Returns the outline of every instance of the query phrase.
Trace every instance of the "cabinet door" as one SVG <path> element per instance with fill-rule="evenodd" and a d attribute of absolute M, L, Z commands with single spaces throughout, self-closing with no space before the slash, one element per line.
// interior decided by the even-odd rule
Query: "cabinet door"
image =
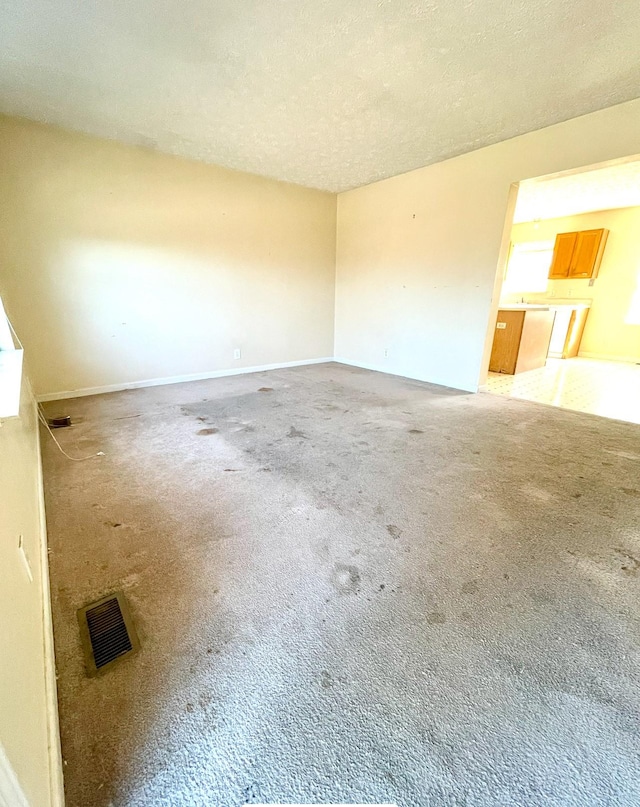
<path fill-rule="evenodd" d="M 568 276 L 574 278 L 590 278 L 596 275 L 599 267 L 599 259 L 601 256 L 601 247 L 605 231 L 601 229 L 595 230 L 588 230 L 577 233 L 577 238 L 569 269 Z"/>
<path fill-rule="evenodd" d="M 579 234 L 575 232 L 569 233 L 559 233 L 556 237 L 552 261 L 548 277 L 551 279 L 568 278 L 577 239 Z"/>
<path fill-rule="evenodd" d="M 544 367 L 546 363 L 555 317 L 554 311 L 548 310 L 528 310 L 525 314 L 522 332 L 515 369 L 515 373 L 523 372 Z"/>
<path fill-rule="evenodd" d="M 580 345 L 586 322 L 589 312 L 588 308 L 573 310 L 567 332 L 562 358 L 572 358 L 577 356 L 579 351 Z"/>
<path fill-rule="evenodd" d="M 514 374 L 516 367 L 525 314 L 524 311 L 499 310 L 490 360 L 489 371 L 499 373 Z"/>

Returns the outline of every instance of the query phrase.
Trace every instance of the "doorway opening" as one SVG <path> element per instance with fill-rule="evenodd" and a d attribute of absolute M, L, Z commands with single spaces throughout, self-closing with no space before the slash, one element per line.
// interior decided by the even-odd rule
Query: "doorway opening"
<path fill-rule="evenodd" d="M 640 424 L 640 154 L 632 158 L 523 181 L 517 186 L 512 226 L 505 237 L 504 254 L 496 280 L 497 315 L 492 321 L 487 347 L 489 357 L 487 378 L 481 389 L 490 393 L 524 399 Z"/>

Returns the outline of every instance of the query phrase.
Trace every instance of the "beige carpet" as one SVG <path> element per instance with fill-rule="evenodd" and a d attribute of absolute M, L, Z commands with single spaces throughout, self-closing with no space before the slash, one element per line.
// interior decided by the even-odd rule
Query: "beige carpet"
<path fill-rule="evenodd" d="M 640 805 L 640 666 L 640 427 L 488 395 L 471 395 L 330 364 L 86 398 L 47 406 L 48 413 L 69 412 L 75 425 L 55 434 L 74 456 L 104 450 L 105 457 L 70 463 L 43 437 L 62 733 L 68 807 L 175 807 L 290 802 L 395 802 L 399 807 Z M 126 591 L 142 640 L 142 651 L 99 678 L 88 679 L 83 671 L 75 609 L 117 588 Z"/>

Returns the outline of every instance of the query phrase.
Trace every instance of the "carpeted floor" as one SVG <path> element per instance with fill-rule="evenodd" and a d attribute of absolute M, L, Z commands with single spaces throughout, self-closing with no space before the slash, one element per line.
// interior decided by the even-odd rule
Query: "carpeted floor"
<path fill-rule="evenodd" d="M 264 802 L 390 802 L 402 807 L 629 807 L 640 804 L 640 427 L 486 394 L 472 395 L 332 364 L 104 395 L 46 406 L 48 413 L 69 412 L 75 425 L 56 434 L 70 454 L 104 451 L 105 457 L 70 463 L 43 434 L 44 459 L 67 807 L 225 807 Z M 75 609 L 117 588 L 126 591 L 142 641 L 141 651 L 98 679 L 84 676 Z"/>

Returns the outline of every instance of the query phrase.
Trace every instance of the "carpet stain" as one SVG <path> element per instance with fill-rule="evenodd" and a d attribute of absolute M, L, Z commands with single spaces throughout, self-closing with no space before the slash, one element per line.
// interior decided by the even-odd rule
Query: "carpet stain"
<path fill-rule="evenodd" d="M 426 616 L 426 620 L 429 625 L 440 625 L 446 623 L 446 616 L 440 612 L 435 611 L 427 614 Z"/>
<path fill-rule="evenodd" d="M 386 528 L 389 534 L 395 539 L 399 538 L 403 531 L 396 525 L 392 524 L 387 524 Z"/>
<path fill-rule="evenodd" d="M 199 436 L 205 436 L 212 435 L 218 433 L 219 430 L 216 428 L 205 428 L 195 432 Z"/>
<path fill-rule="evenodd" d="M 354 565 L 336 564 L 334 568 L 333 581 L 335 588 L 342 593 L 357 593 L 361 579 L 360 570 Z"/>
<path fill-rule="evenodd" d="M 461 587 L 461 594 L 472 595 L 478 593 L 479 589 L 479 585 L 478 581 L 474 579 L 465 583 Z"/>
<path fill-rule="evenodd" d="M 289 431 L 286 437 L 293 438 L 297 438 L 308 439 L 308 436 L 302 431 L 297 429 L 293 426 L 291 426 Z"/>
<path fill-rule="evenodd" d="M 267 387 L 262 387 L 258 389 L 258 392 L 266 393 L 267 392 L 272 392 L 273 390 L 273 388 Z"/>
<path fill-rule="evenodd" d="M 409 434 L 422 434 L 424 433 L 423 430 L 413 428 L 408 430 Z"/>
<path fill-rule="evenodd" d="M 121 527 L 123 523 L 110 521 L 106 521 L 104 522 L 103 522 L 105 526 L 109 526 L 113 528 Z"/>
<path fill-rule="evenodd" d="M 553 593 L 549 590 L 540 588 L 541 589 L 533 589 L 527 592 L 530 599 L 535 605 L 549 605 L 554 603 L 556 599 Z"/>
<path fill-rule="evenodd" d="M 627 495 L 635 497 L 640 497 L 640 491 L 634 488 L 629 488 L 623 487 L 619 489 Z"/>
<path fill-rule="evenodd" d="M 334 684 L 333 678 L 327 670 L 323 670 L 320 675 L 320 685 L 323 689 L 327 689 L 331 688 Z"/>
<path fill-rule="evenodd" d="M 199 704 L 202 709 L 206 709 L 212 702 L 212 698 L 210 694 L 206 693 L 201 693 L 198 699 Z"/>
<path fill-rule="evenodd" d="M 640 560 L 627 551 L 621 548 L 616 548 L 615 551 L 624 561 L 625 565 L 621 566 L 621 570 L 631 574 L 636 575 L 640 570 Z"/>
<path fill-rule="evenodd" d="M 256 800 L 263 801 L 260 794 L 260 788 L 258 784 L 254 782 L 248 786 L 243 789 L 242 794 L 244 800 L 243 803 L 246 804 L 256 803 Z"/>

